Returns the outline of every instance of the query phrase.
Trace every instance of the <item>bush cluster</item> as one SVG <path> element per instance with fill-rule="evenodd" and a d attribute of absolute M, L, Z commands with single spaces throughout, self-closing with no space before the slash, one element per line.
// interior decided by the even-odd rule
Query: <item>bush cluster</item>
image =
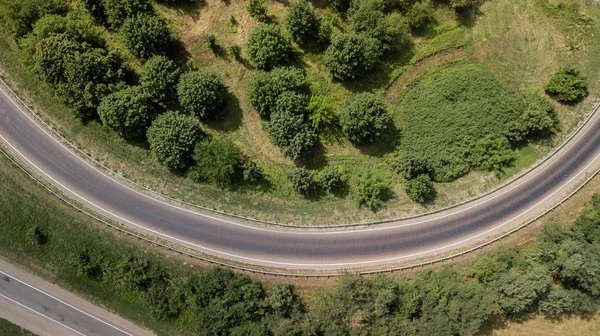
<path fill-rule="evenodd" d="M 559 69 L 550 79 L 548 83 L 546 84 L 545 89 L 548 94 L 555 99 L 561 102 L 570 103 L 576 102 L 588 95 L 588 79 L 583 74 L 581 70 L 573 66 L 564 66 Z"/>
<path fill-rule="evenodd" d="M 286 67 L 276 68 L 269 72 L 261 71 L 256 72 L 251 78 L 248 83 L 247 94 L 250 105 L 264 118 L 268 119 L 273 111 L 278 98 L 281 94 L 288 91 L 301 93 L 306 90 L 307 86 L 306 80 L 303 72 L 300 68 Z"/>
<path fill-rule="evenodd" d="M 289 176 L 293 189 L 298 193 L 306 197 L 314 196 L 322 191 L 334 193 L 340 192 L 343 187 L 344 182 L 339 170 L 332 166 L 328 166 L 316 175 L 312 171 L 305 168 L 295 168 Z"/>
<path fill-rule="evenodd" d="M 31 32 L 35 23 L 44 16 L 48 14 L 65 14 L 68 10 L 68 5 L 66 0 L 20 0 L 18 1 L 9 1 L 7 8 L 7 23 L 12 31 L 13 35 L 17 38 L 21 38 Z"/>
<path fill-rule="evenodd" d="M 247 42 L 247 51 L 250 62 L 259 69 L 264 70 L 269 70 L 276 67 L 285 65 L 288 61 L 291 49 L 291 45 L 289 40 L 283 33 L 278 25 L 274 24 L 267 24 L 261 23 L 251 32 Z"/>
<path fill-rule="evenodd" d="M 352 142 L 356 144 L 363 144 L 372 142 L 386 130 L 391 122 L 391 118 L 387 110 L 387 106 L 382 98 L 374 94 L 368 93 L 360 93 L 347 100 L 341 108 L 340 125 L 345 136 Z"/>

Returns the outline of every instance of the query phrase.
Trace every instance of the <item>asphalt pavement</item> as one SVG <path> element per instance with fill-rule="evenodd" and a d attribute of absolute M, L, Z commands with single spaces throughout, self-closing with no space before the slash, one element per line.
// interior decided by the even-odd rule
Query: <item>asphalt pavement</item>
<path fill-rule="evenodd" d="M 320 270 L 337 270 L 364 267 L 375 267 L 462 249 L 490 239 L 519 225 L 541 213 L 560 200 L 600 167 L 600 118 L 596 112 L 581 131 L 554 156 L 529 173 L 487 196 L 448 210 L 420 217 L 368 227 L 327 230 L 302 229 L 295 230 L 242 223 L 233 219 L 202 213 L 175 205 L 130 187 L 113 177 L 106 174 L 74 153 L 38 124 L 32 116 L 18 107 L 5 93 L 0 93 L 0 141 L 20 160 L 66 194 L 90 209 L 140 231 L 207 254 L 248 264 L 280 268 Z"/>

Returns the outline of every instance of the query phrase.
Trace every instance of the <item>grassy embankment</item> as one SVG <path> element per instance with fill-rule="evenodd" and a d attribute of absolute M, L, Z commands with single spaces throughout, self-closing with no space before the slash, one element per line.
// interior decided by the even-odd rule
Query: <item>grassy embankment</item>
<path fill-rule="evenodd" d="M 37 335 L 10 322 L 10 321 L 0 318 L 0 335 L 11 336 L 37 336 Z"/>
<path fill-rule="evenodd" d="M 225 48 L 232 44 L 244 45 L 248 35 L 257 22 L 249 17 L 244 2 L 225 3 L 211 0 L 200 6 L 171 8 L 160 5 L 155 6 L 178 34 L 189 54 L 189 65 L 217 73 L 226 82 L 233 97 L 220 117 L 203 125 L 204 131 L 212 135 L 229 138 L 266 171 L 269 181 L 260 187 L 227 192 L 206 184 L 196 184 L 170 173 L 151 158 L 146 148 L 128 144 L 94 120 L 85 126 L 73 120 L 70 113 L 20 60 L 18 47 L 4 27 L 0 32 L 0 63 L 3 73 L 39 112 L 94 157 L 123 175 L 151 188 L 190 202 L 256 217 L 287 222 L 315 224 L 355 221 L 413 214 L 452 204 L 488 190 L 530 165 L 558 144 L 582 119 L 591 106 L 589 101 L 577 106 L 557 106 L 562 128 L 552 139 L 539 139 L 519 148 L 512 166 L 499 173 L 473 172 L 453 182 L 436 184 L 437 198 L 433 203 L 421 206 L 409 201 L 403 192 L 403 180 L 394 172 L 394 148 L 398 139 L 388 137 L 373 145 L 356 148 L 335 133 L 322 135 L 322 147 L 307 162 L 310 167 L 317 169 L 327 164 L 337 167 L 348 176 L 361 167 L 372 169 L 392 183 L 395 198 L 375 214 L 367 209 L 357 209 L 351 197 L 338 198 L 330 194 L 316 201 L 308 201 L 293 192 L 287 175 L 295 165 L 270 142 L 259 117 L 248 105 L 245 94 L 246 84 L 254 71 L 245 61 L 237 62 L 226 56 L 213 53 L 203 42 L 206 34 L 215 34 L 219 45 Z M 401 106 L 403 98 L 410 89 L 407 85 L 441 64 L 454 61 L 478 64 L 491 70 L 504 86 L 515 92 L 521 92 L 530 86 L 541 87 L 560 64 L 570 62 L 580 64 L 595 78 L 599 64 L 590 57 L 597 48 L 593 34 L 596 24 L 579 18 L 588 16 L 597 21 L 598 9 L 585 1 L 577 1 L 583 14 L 548 10 L 550 2 L 538 0 L 517 1 L 493 0 L 485 3 L 475 18 L 463 18 L 445 6 L 436 7 L 436 23 L 426 31 L 412 36 L 414 47 L 386 61 L 370 75 L 351 83 L 332 81 L 323 65 L 322 55 L 296 50 L 303 61 L 312 92 L 329 97 L 336 106 L 354 93 L 366 90 L 384 94 L 390 105 L 396 129 L 402 133 L 406 116 Z M 109 49 L 122 57 L 133 71 L 141 68 L 141 62 L 126 51 L 118 35 L 99 27 Z M 269 3 L 268 7 L 274 21 L 281 23 L 286 7 L 280 3 Z M 318 14 L 333 14 L 316 4 Z M 237 25 L 231 24 L 230 17 L 235 17 Z M 592 81 L 592 97 L 597 81 Z M 348 29 L 347 24 L 341 23 L 341 29 Z"/>

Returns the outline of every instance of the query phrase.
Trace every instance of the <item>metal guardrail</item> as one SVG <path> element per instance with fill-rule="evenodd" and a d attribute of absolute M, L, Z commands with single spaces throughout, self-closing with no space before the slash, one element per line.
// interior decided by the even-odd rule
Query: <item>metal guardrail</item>
<path fill-rule="evenodd" d="M 268 271 L 224 262 L 192 253 L 143 236 L 114 224 L 100 215 L 94 213 L 75 203 L 51 188 L 15 160 L 4 150 L 0 147 L 0 152 L 21 170 L 38 184 L 65 203 L 80 212 L 116 230 L 154 245 L 197 259 L 217 265 L 248 272 L 274 276 L 307 278 L 330 277 L 340 276 L 349 272 L 327 273 L 291 273 Z M 533 218 L 503 234 L 478 245 L 456 253 L 442 257 L 408 265 L 386 268 L 354 272 L 363 275 L 399 271 L 431 265 L 456 258 L 486 247 L 507 237 L 522 229 L 551 212 L 568 200 L 590 182 L 600 171 L 599 168 L 579 186 L 560 201 Z M 401 219 L 414 218 L 450 209 L 486 196 L 522 177 L 548 160 L 563 147 L 584 127 L 600 108 L 600 102 L 597 102 L 593 110 L 580 125 L 565 141 L 542 160 L 531 168 L 489 192 L 461 203 L 448 207 L 427 213 L 409 217 L 405 217 Z M 4 83 L 10 91 L 37 119 L 41 121 L 63 140 L 79 152 L 106 169 L 112 171 L 70 142 L 32 110 L 8 85 L 0 75 L 0 82 Z M 271 224 L 269 221 L 254 220 L 248 217 L 236 215 L 229 216 Z M 370 224 L 381 223 L 399 220 L 399 219 L 389 219 L 389 220 L 367 223 Z M 170 198 L 140 185 L 144 189 L 163 197 Z M 200 207 L 200 208 L 227 215 L 227 213 L 212 209 Z M 341 226 L 367 225 L 365 222 Z M 272 223 L 278 225 L 283 225 L 279 223 Z M 133 181 L 127 180 L 136 185 Z"/>
<path fill-rule="evenodd" d="M 528 169 L 511 178 L 498 186 L 482 194 L 452 205 L 431 211 L 414 215 L 408 216 L 361 222 L 339 224 L 323 225 L 302 225 L 286 223 L 281 223 L 237 214 L 203 206 L 188 202 L 169 196 L 145 186 L 125 177 L 120 175 L 114 170 L 98 161 L 64 136 L 55 127 L 45 120 L 26 103 L 10 86 L 1 75 L 0 82 L 19 103 L 36 119 L 40 122 L 64 143 L 109 174 L 135 187 L 173 202 L 190 207 L 220 215 L 262 224 L 284 227 L 293 228 L 328 229 L 374 225 L 422 217 L 452 209 L 483 198 L 503 188 L 526 175 L 546 162 L 550 159 L 561 149 L 583 128 L 600 107 L 600 101 L 598 101 L 592 111 L 576 129 L 557 147 Z"/>

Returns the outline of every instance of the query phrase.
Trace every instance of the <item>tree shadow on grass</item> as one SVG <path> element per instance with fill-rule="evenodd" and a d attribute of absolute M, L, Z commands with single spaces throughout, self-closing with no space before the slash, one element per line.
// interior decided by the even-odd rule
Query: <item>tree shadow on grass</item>
<path fill-rule="evenodd" d="M 178 14 L 188 16 L 195 20 L 199 19 L 200 12 L 203 8 L 207 6 L 206 0 L 189 0 L 187 1 L 175 1 L 170 3 L 168 6 L 176 10 Z"/>
<path fill-rule="evenodd" d="M 381 157 L 387 154 L 395 151 L 400 142 L 401 136 L 401 131 L 397 128 L 393 122 L 390 122 L 388 129 L 380 136 L 375 139 L 372 143 L 356 146 L 357 149 L 363 154 L 375 157 Z"/>
<path fill-rule="evenodd" d="M 229 92 L 226 97 L 224 109 L 213 117 L 208 120 L 204 121 L 206 125 L 215 130 L 222 132 L 232 132 L 238 129 L 242 125 L 243 117 L 243 112 L 238 98 L 234 94 Z"/>

